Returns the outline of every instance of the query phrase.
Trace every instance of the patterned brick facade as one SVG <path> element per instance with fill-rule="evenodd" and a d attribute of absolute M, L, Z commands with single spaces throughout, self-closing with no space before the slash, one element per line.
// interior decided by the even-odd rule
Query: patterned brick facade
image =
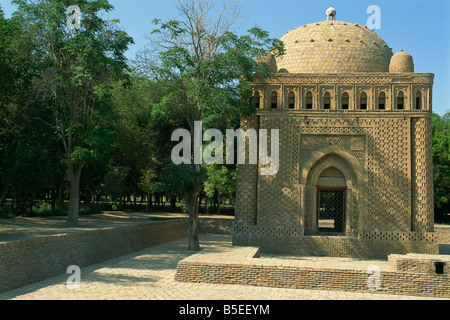
<path fill-rule="evenodd" d="M 433 74 L 408 72 L 398 73 L 388 71 L 386 47 L 372 31 L 353 25 L 351 35 L 363 33 L 374 48 L 365 52 L 357 73 L 347 68 L 349 63 L 342 55 L 358 57 L 361 43 L 354 45 L 340 38 L 334 38 L 335 47 L 330 46 L 329 51 L 317 53 L 321 60 L 315 61 L 314 54 L 297 52 L 294 44 L 288 44 L 288 57 L 277 60 L 279 71 L 266 78 L 257 77 L 253 84 L 257 114 L 243 121 L 242 129 L 280 129 L 280 153 L 279 170 L 274 176 L 259 175 L 261 167 L 254 165 L 244 165 L 239 167 L 234 244 L 240 246 L 259 246 L 265 252 L 340 256 L 385 257 L 392 253 L 436 253 L 438 249 L 434 228 L 431 130 Z M 339 188 L 345 191 L 344 202 L 344 232 L 338 235 L 321 235 L 318 219 L 320 188 Z M 286 40 L 302 42 L 314 32 L 317 39 L 322 39 L 324 30 L 330 27 L 332 22 L 323 22 L 327 27 L 310 25 L 287 35 Z M 310 66 L 303 60 L 311 55 L 312 63 L 323 64 L 322 58 L 328 56 L 333 60 L 336 53 L 342 64 L 326 73 L 324 66 Z M 348 28 L 349 24 L 335 23 L 333 27 Z M 351 50 L 342 49 L 343 44 L 338 44 L 341 39 Z M 365 64 L 371 56 L 374 60 L 372 64 Z M 295 57 L 301 61 L 296 70 Z M 287 66 L 294 70 L 299 73 L 289 73 Z M 380 52 L 375 46 L 381 46 Z"/>

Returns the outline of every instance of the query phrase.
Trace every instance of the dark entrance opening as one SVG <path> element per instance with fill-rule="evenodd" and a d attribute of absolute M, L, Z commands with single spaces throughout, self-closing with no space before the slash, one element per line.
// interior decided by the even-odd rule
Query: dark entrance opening
<path fill-rule="evenodd" d="M 444 269 L 445 263 L 441 262 L 435 262 L 435 266 L 436 274 L 441 275 L 445 274 L 444 273 Z"/>
<path fill-rule="evenodd" d="M 331 235 L 344 234 L 345 216 L 345 199 L 346 189 L 318 189 L 318 230 L 320 234 L 329 234 Z"/>

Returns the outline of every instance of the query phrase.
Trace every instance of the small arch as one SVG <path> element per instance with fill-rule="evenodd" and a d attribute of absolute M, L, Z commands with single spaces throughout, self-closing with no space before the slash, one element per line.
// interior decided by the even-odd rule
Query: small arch
<path fill-rule="evenodd" d="M 362 110 L 367 110 L 368 100 L 367 93 L 363 91 L 360 95 L 360 100 L 359 109 Z"/>
<path fill-rule="evenodd" d="M 342 95 L 342 109 L 344 110 L 348 110 L 349 108 L 349 104 L 350 100 L 349 95 L 347 92 L 344 92 Z"/>
<path fill-rule="evenodd" d="M 324 94 L 323 101 L 323 109 L 326 110 L 330 110 L 331 108 L 331 96 L 329 92 L 327 92 Z"/>
<path fill-rule="evenodd" d="M 296 101 L 296 97 L 294 92 L 292 91 L 291 91 L 288 96 L 288 103 L 289 109 L 295 109 Z"/>
<path fill-rule="evenodd" d="M 278 93 L 275 91 L 273 91 L 271 95 L 271 108 L 273 109 L 277 109 L 278 107 Z"/>
<path fill-rule="evenodd" d="M 318 161 L 323 158 L 329 155 L 334 154 L 346 160 L 353 169 L 359 184 L 368 184 L 368 179 L 365 173 L 365 169 L 361 165 L 356 157 L 351 154 L 347 151 L 342 149 L 335 146 L 330 146 L 325 148 L 318 151 L 314 152 L 304 166 L 300 176 L 300 184 L 305 185 L 309 174 L 311 170 Z M 340 169 L 345 175 L 345 172 L 339 168 Z"/>
<path fill-rule="evenodd" d="M 386 96 L 385 92 L 380 92 L 378 102 L 378 109 L 381 110 L 386 110 Z"/>
<path fill-rule="evenodd" d="M 305 99 L 306 109 L 310 110 L 313 109 L 313 96 L 311 92 L 309 90 L 306 94 Z"/>
<path fill-rule="evenodd" d="M 326 169 L 321 173 L 317 182 L 317 186 L 322 187 L 342 187 L 342 188 L 346 187 L 346 181 L 345 177 L 341 171 L 335 167 L 330 167 Z"/>
<path fill-rule="evenodd" d="M 417 110 L 422 110 L 423 106 L 422 99 L 422 95 L 421 91 L 417 91 L 416 95 L 415 108 Z"/>
<path fill-rule="evenodd" d="M 403 91 L 400 91 L 397 96 L 397 110 L 404 110 L 404 107 L 405 99 Z"/>
<path fill-rule="evenodd" d="M 256 91 L 254 95 L 254 105 L 256 108 L 260 108 L 261 104 L 261 96 L 259 92 L 260 91 Z"/>

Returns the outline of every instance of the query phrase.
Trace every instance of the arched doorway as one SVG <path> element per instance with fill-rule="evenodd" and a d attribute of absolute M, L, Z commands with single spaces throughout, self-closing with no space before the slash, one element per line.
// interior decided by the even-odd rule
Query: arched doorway
<path fill-rule="evenodd" d="M 302 200 L 301 219 L 305 236 L 357 236 L 362 230 L 363 217 L 360 213 L 361 204 L 360 197 L 360 188 L 368 182 L 364 169 L 355 157 L 347 152 L 335 146 L 330 146 L 314 153 L 303 167 L 301 175 Z"/>
<path fill-rule="evenodd" d="M 345 233 L 346 211 L 346 181 L 345 177 L 341 171 L 333 166 L 324 170 L 320 175 L 317 185 L 317 227 L 318 234 L 329 235 L 342 235 Z"/>

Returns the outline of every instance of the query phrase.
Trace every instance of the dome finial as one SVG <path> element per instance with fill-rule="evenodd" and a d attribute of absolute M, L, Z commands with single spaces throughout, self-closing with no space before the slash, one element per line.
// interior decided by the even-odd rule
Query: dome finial
<path fill-rule="evenodd" d="M 332 5 L 326 12 L 326 14 L 327 20 L 325 21 L 330 21 L 330 17 L 332 17 L 332 20 L 335 21 L 336 19 L 336 11 L 333 7 Z"/>

